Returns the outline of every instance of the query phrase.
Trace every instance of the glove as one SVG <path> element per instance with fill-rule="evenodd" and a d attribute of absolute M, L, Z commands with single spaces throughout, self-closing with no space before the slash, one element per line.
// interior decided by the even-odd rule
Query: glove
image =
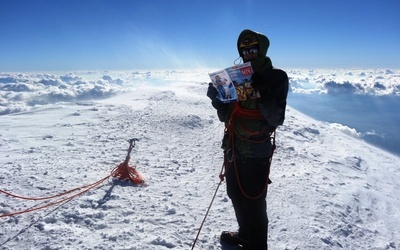
<path fill-rule="evenodd" d="M 216 109 L 220 111 L 225 109 L 226 108 L 228 104 L 223 103 L 218 99 L 216 98 L 218 94 L 218 92 L 216 88 L 214 87 L 212 83 L 209 83 L 207 94 L 207 96 L 211 99 L 212 103 L 212 106 Z"/>
<path fill-rule="evenodd" d="M 207 94 L 208 97 L 213 101 L 215 100 L 218 93 L 216 88 L 214 87 L 212 83 L 209 83 Z"/>
<path fill-rule="evenodd" d="M 251 84 L 254 89 L 259 91 L 261 94 L 261 92 L 265 92 L 267 89 L 267 79 L 265 74 L 257 72 L 256 72 L 252 75 L 251 79 L 252 83 Z"/>
<path fill-rule="evenodd" d="M 255 72 L 252 76 L 251 80 L 252 82 L 251 84 L 254 89 L 259 91 L 261 98 L 261 102 L 266 102 L 270 99 L 274 97 L 271 95 L 268 83 L 268 77 L 267 72 L 263 73 Z"/>

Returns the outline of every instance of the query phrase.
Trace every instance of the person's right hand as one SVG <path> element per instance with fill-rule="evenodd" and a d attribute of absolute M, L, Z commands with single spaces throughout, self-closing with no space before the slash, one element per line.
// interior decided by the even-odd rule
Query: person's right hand
<path fill-rule="evenodd" d="M 212 101 L 211 103 L 214 108 L 220 111 L 225 109 L 228 105 L 229 104 L 223 103 L 217 98 L 218 92 L 216 88 L 214 87 L 212 83 L 209 83 L 208 92 L 207 90 L 207 95 L 211 100 Z"/>
<path fill-rule="evenodd" d="M 215 100 L 218 93 L 216 88 L 214 87 L 212 83 L 209 83 L 207 94 L 208 97 L 213 101 Z"/>

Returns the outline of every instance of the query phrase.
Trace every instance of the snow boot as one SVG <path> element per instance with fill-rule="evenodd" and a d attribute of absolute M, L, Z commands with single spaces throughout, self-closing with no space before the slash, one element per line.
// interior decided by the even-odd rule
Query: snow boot
<path fill-rule="evenodd" d="M 240 246 L 244 248 L 246 248 L 248 244 L 247 240 L 246 240 L 239 236 L 239 233 L 237 232 L 223 231 L 221 234 L 220 238 L 221 242 L 231 245 Z"/>

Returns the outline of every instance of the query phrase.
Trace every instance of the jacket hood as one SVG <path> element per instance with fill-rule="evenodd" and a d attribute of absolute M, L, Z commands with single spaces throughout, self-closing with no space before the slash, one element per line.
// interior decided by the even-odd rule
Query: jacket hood
<path fill-rule="evenodd" d="M 244 29 L 240 34 L 237 41 L 237 47 L 240 57 L 244 60 L 242 52 L 242 49 L 245 44 L 243 44 L 243 41 L 249 42 L 250 44 L 254 43 L 258 43 L 258 51 L 257 58 L 256 58 L 250 62 L 255 72 L 259 72 L 272 68 L 272 63 L 269 57 L 266 56 L 270 43 L 268 38 L 264 35 L 262 33 L 256 32 L 248 29 Z"/>

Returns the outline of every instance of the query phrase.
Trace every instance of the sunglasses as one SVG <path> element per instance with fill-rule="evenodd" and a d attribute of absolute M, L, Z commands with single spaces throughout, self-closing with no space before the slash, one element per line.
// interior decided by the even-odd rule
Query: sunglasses
<path fill-rule="evenodd" d="M 258 52 L 258 47 L 256 46 L 254 47 L 246 48 L 242 49 L 242 54 L 244 55 L 253 54 L 257 54 Z"/>

